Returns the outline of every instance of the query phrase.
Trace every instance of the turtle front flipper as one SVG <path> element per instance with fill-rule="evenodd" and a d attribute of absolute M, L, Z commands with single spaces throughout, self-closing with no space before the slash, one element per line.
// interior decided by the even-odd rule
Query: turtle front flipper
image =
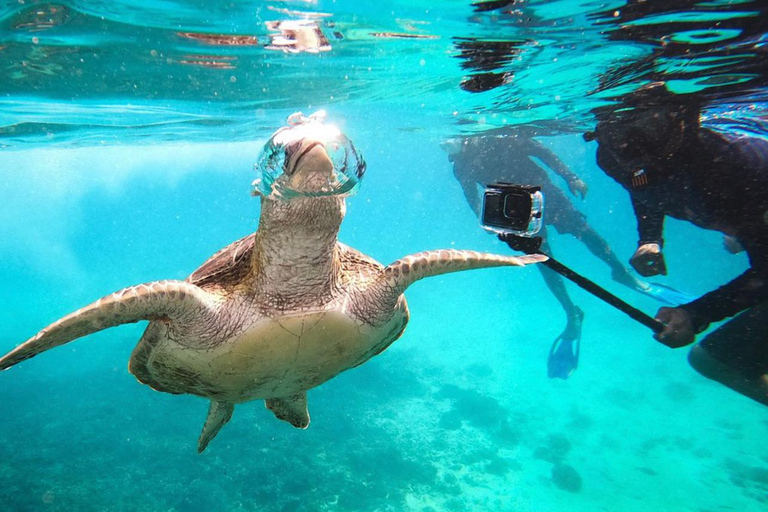
<path fill-rule="evenodd" d="M 168 280 L 152 282 L 122 289 L 68 315 L 50 325 L 0 359 L 0 370 L 5 370 L 42 352 L 67 343 L 76 339 L 113 326 L 145 320 L 162 320 L 177 321 L 192 317 L 205 318 L 207 310 L 212 308 L 213 301 L 207 293 L 197 286 L 181 281 Z"/>
<path fill-rule="evenodd" d="M 309 425 L 310 419 L 307 407 L 307 396 L 305 392 L 282 398 L 272 398 L 265 401 L 267 408 L 273 412 L 278 419 L 286 421 L 292 424 L 295 428 L 306 429 Z"/>
<path fill-rule="evenodd" d="M 427 251 L 403 257 L 384 268 L 368 287 L 364 290 L 362 300 L 359 305 L 358 314 L 374 322 L 388 319 L 393 308 L 406 288 L 415 282 L 426 277 L 467 270 L 505 266 L 523 266 L 548 260 L 547 256 L 536 254 L 520 256 L 507 256 L 463 250 L 444 249 L 444 250 Z M 377 313 L 382 318 L 371 318 L 371 313 Z"/>
<path fill-rule="evenodd" d="M 198 453 L 202 453 L 213 438 L 218 434 L 221 429 L 232 417 L 235 406 L 231 403 L 212 400 L 210 404 L 209 411 L 202 431 L 198 441 Z"/>
<path fill-rule="evenodd" d="M 376 285 L 390 290 L 396 297 L 403 293 L 406 288 L 415 282 L 426 277 L 467 270 L 504 266 L 523 266 L 548 260 L 547 256 L 536 254 L 520 256 L 507 256 L 463 250 L 446 249 L 446 250 L 427 251 L 403 257 L 389 265 L 383 271 Z"/>

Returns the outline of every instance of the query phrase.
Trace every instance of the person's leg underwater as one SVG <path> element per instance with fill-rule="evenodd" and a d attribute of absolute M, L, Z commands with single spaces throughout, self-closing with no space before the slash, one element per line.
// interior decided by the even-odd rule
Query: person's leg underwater
<path fill-rule="evenodd" d="M 561 305 L 567 317 L 566 327 L 554 342 L 550 350 L 547 366 L 549 378 L 567 379 L 577 368 L 580 348 L 581 331 L 584 314 L 582 310 L 574 304 L 567 291 L 563 278 L 552 270 L 540 265 L 539 269 L 547 286 Z M 541 250 L 546 254 L 552 254 L 547 239 L 546 227 L 542 227 L 539 234 L 542 238 L 542 245 Z"/>
<path fill-rule="evenodd" d="M 571 234 L 585 245 L 590 252 L 608 265 L 611 269 L 611 275 L 613 280 L 628 287 L 643 291 L 642 283 L 630 273 L 629 269 L 624 266 L 616 255 L 612 250 L 606 240 L 599 235 L 587 222 L 583 216 L 579 215 L 572 218 L 574 226 L 567 230 Z"/>
<path fill-rule="evenodd" d="M 705 377 L 718 382 L 764 405 L 768 405 L 768 303 L 763 303 L 755 307 L 741 313 L 708 335 L 690 351 L 688 360 L 692 367 Z"/>
<path fill-rule="evenodd" d="M 591 253 L 611 267 L 613 280 L 632 288 L 642 291 L 643 283 L 634 277 L 614 253 L 608 244 L 588 223 L 584 214 L 574 206 L 561 190 L 555 187 L 548 187 L 545 191 L 546 208 L 545 215 L 546 222 L 551 225 L 561 234 L 570 234 L 583 243 Z"/>

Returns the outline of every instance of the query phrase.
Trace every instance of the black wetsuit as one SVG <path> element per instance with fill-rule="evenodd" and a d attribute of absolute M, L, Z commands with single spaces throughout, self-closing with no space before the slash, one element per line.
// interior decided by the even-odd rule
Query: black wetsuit
<path fill-rule="evenodd" d="M 599 144 L 597 158 L 600 167 L 629 191 L 637 218 L 640 243 L 656 242 L 662 244 L 663 219 L 667 215 L 690 222 L 705 229 L 717 230 L 736 238 L 748 253 L 750 269 L 727 284 L 681 307 L 691 315 L 695 329 L 700 333 L 710 323 L 729 317 L 750 308 L 764 312 L 752 321 L 753 325 L 739 331 L 739 336 L 747 336 L 750 340 L 728 340 L 730 348 L 718 347 L 720 359 L 738 359 L 740 367 L 746 364 L 759 374 L 768 370 L 768 142 L 757 138 L 728 139 L 699 125 L 699 107 L 695 105 L 691 107 L 646 107 L 609 116 L 599 123 L 595 133 Z M 739 355 L 728 356 L 739 342 L 750 346 Z M 747 363 L 744 359 L 757 356 L 759 360 Z M 753 312 L 743 318 L 755 316 Z"/>
<path fill-rule="evenodd" d="M 532 159 L 537 159 L 556 172 L 565 180 L 576 178 L 553 153 L 535 139 L 521 136 L 507 135 L 500 135 L 491 134 L 464 139 L 461 153 L 451 156 L 454 166 L 454 174 L 461 184 L 468 201 L 477 215 L 481 214 L 482 195 L 477 191 L 477 184 L 486 185 L 500 181 L 520 185 L 540 186 L 546 201 L 546 210 L 543 220 L 546 225 L 552 225 L 561 234 L 571 234 L 579 238 L 588 227 L 585 215 L 577 209 L 559 187 L 554 184 L 545 170 Z M 610 251 L 606 248 L 602 251 Z"/>

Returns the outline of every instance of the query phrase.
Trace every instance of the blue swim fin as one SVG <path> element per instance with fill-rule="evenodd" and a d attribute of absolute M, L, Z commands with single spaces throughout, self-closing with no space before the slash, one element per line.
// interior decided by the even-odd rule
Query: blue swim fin
<path fill-rule="evenodd" d="M 578 366 L 580 348 L 581 328 L 584 315 L 582 309 L 576 308 L 576 313 L 569 317 L 568 323 L 565 330 L 554 342 L 550 350 L 547 363 L 547 373 L 549 378 L 553 378 L 568 379 Z"/>
<path fill-rule="evenodd" d="M 686 293 L 661 283 L 644 281 L 638 278 L 629 271 L 621 272 L 618 271 L 613 273 L 612 278 L 616 281 L 630 287 L 639 292 L 649 296 L 662 303 L 675 307 L 692 301 L 696 298 Z"/>
<path fill-rule="evenodd" d="M 646 286 L 638 290 L 661 302 L 671 306 L 676 307 L 693 301 L 696 297 L 693 296 L 661 283 L 653 282 L 645 283 Z"/>

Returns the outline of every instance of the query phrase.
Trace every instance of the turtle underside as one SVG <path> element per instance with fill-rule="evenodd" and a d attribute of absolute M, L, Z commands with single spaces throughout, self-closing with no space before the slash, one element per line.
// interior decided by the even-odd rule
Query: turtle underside
<path fill-rule="evenodd" d="M 345 370 L 361 364 L 387 347 L 403 333 L 409 317 L 405 300 L 399 301 L 389 320 L 379 325 L 372 325 L 354 314 L 354 296 L 384 267 L 376 261 L 342 244 L 337 244 L 340 266 L 337 292 L 325 303 L 293 311 L 265 306 L 258 292 L 248 283 L 254 239 L 251 234 L 217 253 L 189 277 L 187 281 L 226 299 L 219 325 L 175 325 L 161 319 L 150 323 L 132 355 L 129 368 L 139 381 L 157 390 L 175 394 L 188 393 L 236 404 L 250 400 L 288 397 L 315 387 Z"/>

